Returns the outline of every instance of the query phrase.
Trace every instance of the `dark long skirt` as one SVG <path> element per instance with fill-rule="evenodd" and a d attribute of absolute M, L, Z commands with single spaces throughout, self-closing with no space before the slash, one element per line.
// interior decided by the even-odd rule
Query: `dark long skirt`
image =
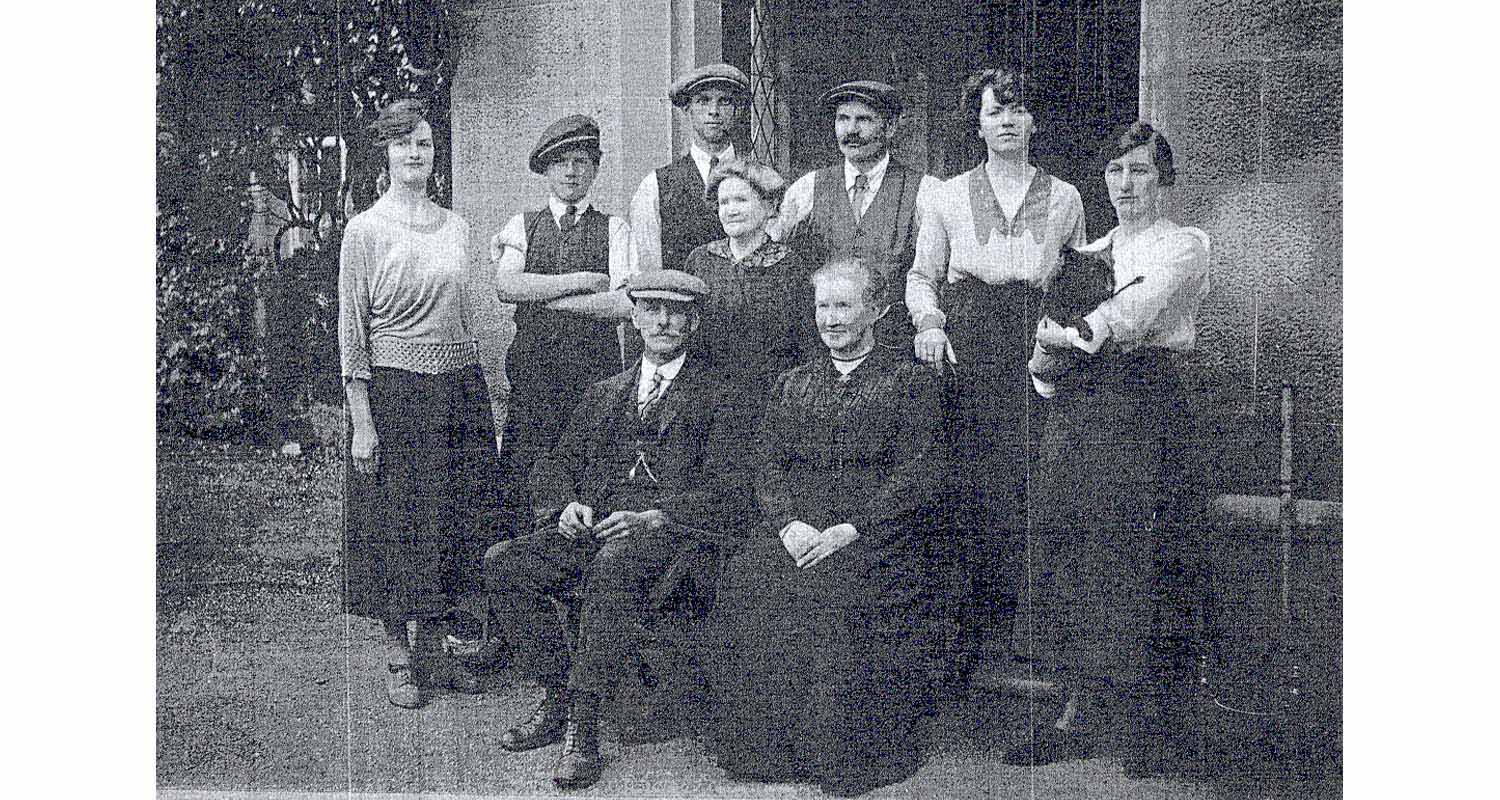
<path fill-rule="evenodd" d="M 924 628 L 920 623 L 920 576 L 887 569 L 888 561 L 854 543 L 810 570 L 799 569 L 774 534 L 752 539 L 730 559 L 721 577 L 713 629 L 717 635 L 704 654 L 717 699 L 709 745 L 719 765 L 734 778 L 778 782 L 810 782 L 828 786 L 870 788 L 905 780 L 920 766 L 919 738 L 912 731 L 928 704 Z M 896 561 L 917 564 L 915 556 Z"/>
<path fill-rule="evenodd" d="M 1204 499 L 1202 476 L 1190 454 L 1191 420 L 1172 358 L 1165 351 L 1153 350 L 1119 357 L 1061 384 L 1049 408 L 1032 499 L 1033 525 L 1028 536 L 1028 589 L 1017 631 L 1017 647 L 1072 685 L 1105 683 L 1128 690 L 1158 678 L 1163 643 L 1187 638 L 1193 618 L 1191 593 L 1185 590 L 1197 565 L 1197 523 Z"/>
<path fill-rule="evenodd" d="M 947 425 L 954 468 L 947 507 L 952 510 L 950 552 L 967 573 L 954 579 L 968 590 L 965 599 L 952 601 L 963 608 L 965 636 L 998 639 L 1001 647 L 1012 637 L 1008 626 L 1024 577 L 1023 556 L 1027 509 L 1027 482 L 1043 415 L 1025 365 L 1030 356 L 1040 307 L 1040 291 L 1022 282 L 993 286 L 971 279 L 947 286 L 942 300 L 948 317 L 947 332 L 958 360 L 954 379 L 950 380 Z"/>
<path fill-rule="evenodd" d="M 477 365 L 435 376 L 391 368 L 375 367 L 369 387 L 370 410 L 379 440 L 381 469 L 374 477 L 355 473 L 346 440 L 345 545 L 345 605 L 349 613 L 384 620 L 430 619 L 444 615 L 458 597 L 479 588 L 483 553 L 496 539 L 501 494 L 500 469 L 488 393 Z"/>

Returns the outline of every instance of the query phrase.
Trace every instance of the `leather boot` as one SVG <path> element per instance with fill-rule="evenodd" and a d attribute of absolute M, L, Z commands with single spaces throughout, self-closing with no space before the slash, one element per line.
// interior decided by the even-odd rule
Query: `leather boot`
<path fill-rule="evenodd" d="M 514 725 L 501 735 L 500 744 L 504 749 L 514 752 L 520 752 L 547 746 L 556 742 L 562 738 L 568 715 L 567 691 L 560 687 L 545 687 L 543 698 L 528 718 Z"/>
<path fill-rule="evenodd" d="M 553 773 L 553 784 L 564 789 L 580 789 L 593 785 L 601 775 L 604 763 L 599 751 L 598 732 L 598 699 L 592 695 L 580 694 L 572 702 L 563 739 L 563 749 Z"/>
<path fill-rule="evenodd" d="M 481 694 L 484 688 L 478 678 L 466 667 L 446 650 L 447 624 L 435 620 L 429 621 L 425 620 L 418 623 L 418 651 L 420 655 L 420 667 L 419 674 L 428 685 L 434 688 L 447 689 L 466 694 Z"/>

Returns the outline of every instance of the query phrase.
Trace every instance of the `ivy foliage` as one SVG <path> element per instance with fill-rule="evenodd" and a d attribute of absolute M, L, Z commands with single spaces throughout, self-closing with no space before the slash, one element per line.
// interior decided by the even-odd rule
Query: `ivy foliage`
<path fill-rule="evenodd" d="M 453 65 L 448 48 L 449 4 L 438 0 L 305 0 L 301 2 L 258 2 L 254 0 L 157 0 L 156 306 L 158 427 L 203 436 L 231 436 L 279 417 L 310 397 L 337 395 L 336 288 L 338 250 L 347 216 L 374 200 L 380 162 L 367 144 L 363 129 L 385 104 L 399 97 L 420 97 L 428 101 L 436 138 L 446 141 L 447 96 Z M 283 260 L 279 245 L 253 252 L 247 237 L 257 216 L 252 180 L 274 201 L 259 219 L 274 228 L 273 245 L 296 241 L 302 246 Z M 440 147 L 434 190 L 440 203 L 449 197 L 447 147 Z M 300 192 L 292 191 L 289 164 L 295 158 Z"/>

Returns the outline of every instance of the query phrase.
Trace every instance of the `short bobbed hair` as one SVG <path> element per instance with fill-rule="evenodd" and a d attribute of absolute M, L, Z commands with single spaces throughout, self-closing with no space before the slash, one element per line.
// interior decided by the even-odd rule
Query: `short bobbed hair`
<path fill-rule="evenodd" d="M 403 99 L 391 103 L 381 110 L 377 118 L 368 125 L 373 145 L 382 152 L 389 143 L 413 132 L 421 122 L 426 121 L 427 105 L 424 101 L 417 99 Z"/>
<path fill-rule="evenodd" d="M 1173 153 L 1167 138 L 1149 123 L 1143 120 L 1137 120 L 1118 127 L 1103 144 L 1098 153 L 1099 167 L 1103 169 L 1112 161 L 1143 145 L 1147 145 L 1159 175 L 1158 184 L 1164 187 L 1175 184 L 1175 167 Z"/>
<path fill-rule="evenodd" d="M 865 258 L 852 255 L 836 255 L 811 274 L 809 281 L 815 286 L 819 281 L 841 276 L 862 276 L 865 282 L 864 299 L 869 305 L 878 307 L 885 304 L 888 288 L 885 274 Z"/>
<path fill-rule="evenodd" d="M 993 89 L 996 101 L 1004 105 L 1016 103 L 1024 105 L 1034 116 L 1037 111 L 1029 77 L 1022 69 L 1009 65 L 1001 65 L 971 75 L 967 78 L 962 96 L 962 107 L 971 125 L 971 130 L 977 130 L 983 96 L 986 89 Z"/>
<path fill-rule="evenodd" d="M 719 187 L 726 179 L 737 178 L 743 180 L 754 189 L 759 196 L 773 208 L 779 208 L 780 202 L 787 188 L 787 182 L 773 167 L 757 161 L 737 158 L 718 165 L 708 178 L 703 199 L 710 209 L 717 209 Z"/>

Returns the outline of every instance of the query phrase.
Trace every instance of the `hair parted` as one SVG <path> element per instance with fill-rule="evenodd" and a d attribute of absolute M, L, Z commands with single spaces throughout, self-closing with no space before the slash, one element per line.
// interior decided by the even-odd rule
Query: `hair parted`
<path fill-rule="evenodd" d="M 1175 166 L 1173 152 L 1165 136 L 1143 119 L 1118 126 L 1101 147 L 1098 154 L 1101 169 L 1110 162 L 1143 145 L 1147 145 L 1159 176 L 1158 183 L 1162 187 L 1172 186 L 1175 182 Z"/>
<path fill-rule="evenodd" d="M 726 162 L 720 163 L 709 176 L 703 198 L 706 204 L 712 209 L 717 209 L 719 185 L 729 178 L 739 178 L 752 187 L 762 199 L 774 208 L 779 208 L 780 202 L 788 186 L 787 181 L 772 167 L 758 161 L 737 158 Z"/>
<path fill-rule="evenodd" d="M 811 274 L 809 281 L 815 285 L 820 281 L 840 276 L 858 276 L 864 279 L 864 300 L 872 306 L 881 306 L 885 301 L 888 287 L 885 275 L 865 258 L 858 256 L 837 253 Z"/>

